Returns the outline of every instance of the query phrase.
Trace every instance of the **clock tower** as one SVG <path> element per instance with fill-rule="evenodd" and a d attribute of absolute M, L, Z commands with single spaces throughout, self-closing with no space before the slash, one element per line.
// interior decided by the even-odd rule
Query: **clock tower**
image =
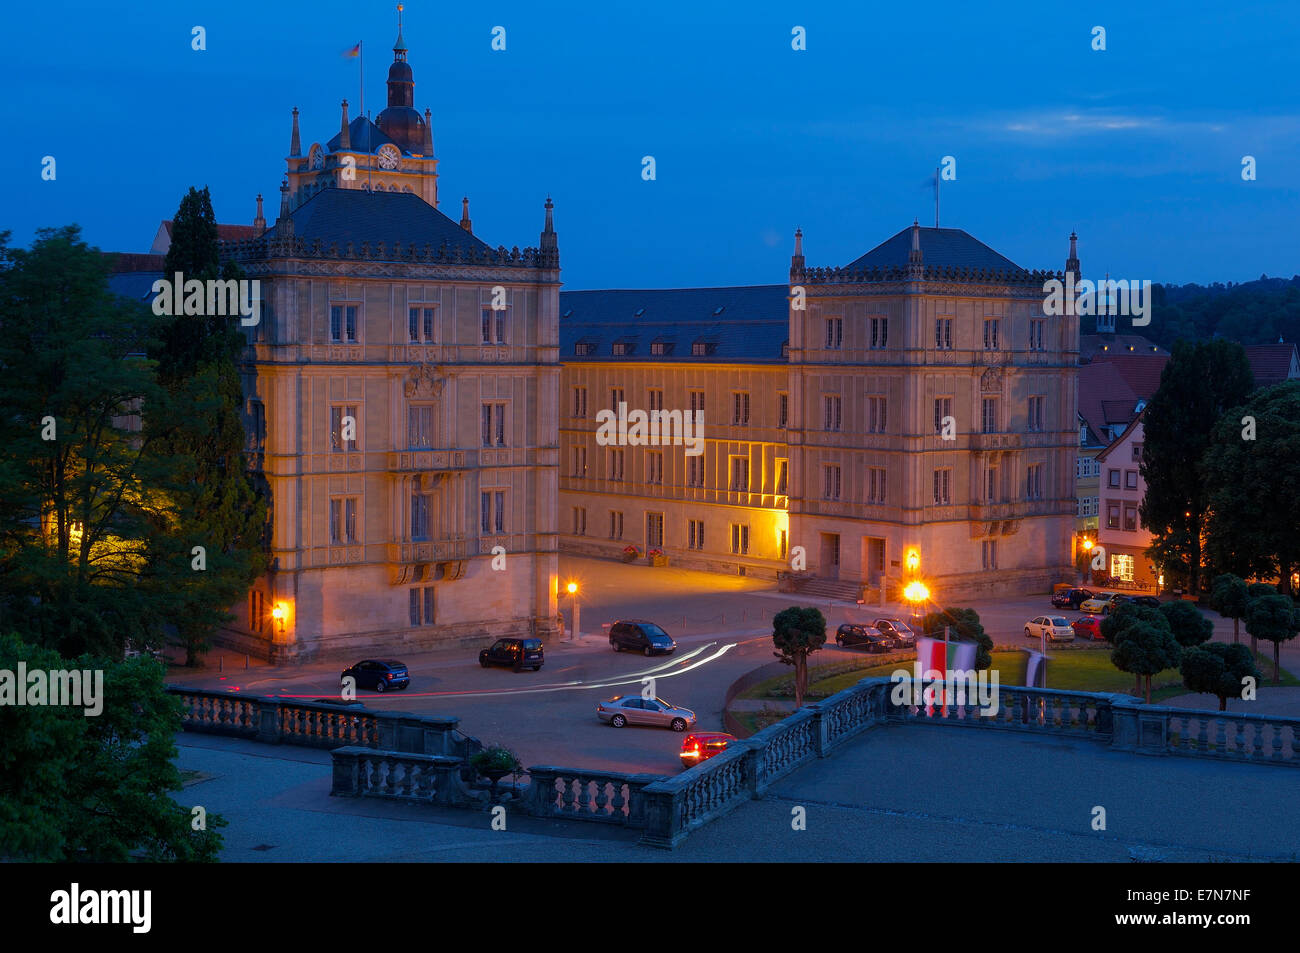
<path fill-rule="evenodd" d="M 325 143 L 312 143 L 305 156 L 301 152 L 297 109 L 293 109 L 291 144 L 288 166 L 289 211 L 296 209 L 325 188 L 414 193 L 434 208 L 438 207 L 436 159 L 434 155 L 430 112 L 427 108 L 422 116 L 414 107 L 414 81 L 403 36 L 402 5 L 398 5 L 399 29 L 387 82 L 387 106 L 373 122 L 366 115 L 349 119 L 347 99 L 343 101 L 339 132 Z"/>

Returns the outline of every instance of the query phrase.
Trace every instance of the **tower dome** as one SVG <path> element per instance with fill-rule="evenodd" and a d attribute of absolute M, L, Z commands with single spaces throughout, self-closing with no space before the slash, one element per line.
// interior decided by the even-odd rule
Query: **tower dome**
<path fill-rule="evenodd" d="M 390 67 L 387 81 L 388 95 L 387 106 L 376 119 L 377 127 L 404 151 L 409 153 L 422 154 L 425 137 L 423 119 L 413 106 L 413 72 L 406 58 L 407 51 L 402 34 L 401 19 L 402 6 L 399 5 L 399 32 L 394 48 L 394 61 Z"/>

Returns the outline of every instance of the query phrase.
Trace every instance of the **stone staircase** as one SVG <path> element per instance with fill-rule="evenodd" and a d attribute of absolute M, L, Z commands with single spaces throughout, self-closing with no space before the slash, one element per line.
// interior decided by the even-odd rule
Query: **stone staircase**
<path fill-rule="evenodd" d="M 800 595 L 812 596 L 856 603 L 858 599 L 862 597 L 862 584 L 853 581 L 835 580 L 813 577 L 799 583 L 796 591 Z"/>

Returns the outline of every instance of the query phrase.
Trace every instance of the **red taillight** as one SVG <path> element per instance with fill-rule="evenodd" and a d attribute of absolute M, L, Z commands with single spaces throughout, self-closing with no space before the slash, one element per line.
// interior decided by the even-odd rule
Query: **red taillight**
<path fill-rule="evenodd" d="M 386 678 L 387 680 L 391 680 L 394 678 L 394 674 L 390 672 L 386 674 Z"/>

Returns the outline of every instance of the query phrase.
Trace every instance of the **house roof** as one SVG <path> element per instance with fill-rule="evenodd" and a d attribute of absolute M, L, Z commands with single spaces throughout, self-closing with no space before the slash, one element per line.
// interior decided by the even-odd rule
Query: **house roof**
<path fill-rule="evenodd" d="M 1141 423 L 1145 413 L 1145 409 L 1137 414 L 1124 430 L 1099 453 L 1097 454 L 1096 459 L 1100 462 L 1106 460 L 1114 449 L 1124 443 L 1129 436 Z"/>
<path fill-rule="evenodd" d="M 392 144 L 405 154 L 410 154 L 408 150 L 403 149 L 401 145 L 395 142 L 366 117 L 358 116 L 349 122 L 349 134 L 350 146 L 348 151 L 368 153 L 374 153 L 385 144 Z M 341 136 L 341 131 L 333 136 L 325 145 L 325 153 L 333 153 L 339 151 Z"/>
<path fill-rule="evenodd" d="M 405 246 L 430 244 L 435 250 L 443 245 L 481 252 L 491 251 L 488 245 L 472 235 L 455 222 L 419 197 L 411 193 L 372 192 L 352 189 L 329 188 L 320 191 L 290 213 L 295 237 L 309 242 L 319 239 L 326 245 L 336 242 L 340 245 L 384 242 L 389 248 L 397 241 Z M 267 238 L 275 238 L 276 227 L 267 231 Z"/>
<path fill-rule="evenodd" d="M 1083 334 L 1080 338 L 1080 361 L 1098 360 L 1102 355 L 1158 355 L 1168 357 L 1170 352 L 1141 335 L 1133 334 Z"/>
<path fill-rule="evenodd" d="M 1245 350 L 1257 387 L 1262 387 L 1300 376 L 1300 356 L 1295 343 L 1282 343 L 1246 346 Z"/>
<path fill-rule="evenodd" d="M 920 246 L 924 265 L 928 267 L 944 267 L 1024 271 L 1021 267 L 961 229 L 919 227 Z M 879 267 L 907 267 L 909 260 L 912 227 L 910 225 L 847 265 L 850 270 Z"/>
<path fill-rule="evenodd" d="M 1095 355 L 1091 364 L 1108 363 L 1114 367 L 1137 398 L 1148 400 L 1153 396 L 1159 386 L 1161 374 L 1169 359 L 1167 354 L 1146 354 L 1108 351 L 1104 351 Z"/>
<path fill-rule="evenodd" d="M 108 285 L 110 290 L 115 294 L 137 301 L 151 301 L 153 297 L 153 285 L 156 280 L 163 278 L 163 271 L 145 271 L 116 273 L 109 276 Z"/>
<path fill-rule="evenodd" d="M 1109 433 L 1108 425 L 1126 423 L 1134 413 L 1139 399 L 1114 365 L 1108 362 L 1081 365 L 1078 370 L 1078 413 L 1098 439 L 1104 441 Z"/>
<path fill-rule="evenodd" d="M 103 255 L 110 260 L 112 272 L 116 274 L 147 271 L 152 272 L 162 272 L 166 255 L 150 253 L 128 253 L 104 252 Z"/>
<path fill-rule="evenodd" d="M 618 360 L 661 362 L 785 362 L 781 349 L 788 337 L 788 285 L 711 288 L 569 291 L 560 293 L 560 341 L 562 362 L 609 361 L 615 341 L 648 342 L 630 355 L 617 355 Z M 669 355 L 653 355 L 648 344 L 658 340 L 675 344 Z M 699 340 L 717 345 L 709 355 L 692 355 L 692 345 Z M 594 353 L 583 355 L 574 353 L 577 343 L 595 344 Z"/>

